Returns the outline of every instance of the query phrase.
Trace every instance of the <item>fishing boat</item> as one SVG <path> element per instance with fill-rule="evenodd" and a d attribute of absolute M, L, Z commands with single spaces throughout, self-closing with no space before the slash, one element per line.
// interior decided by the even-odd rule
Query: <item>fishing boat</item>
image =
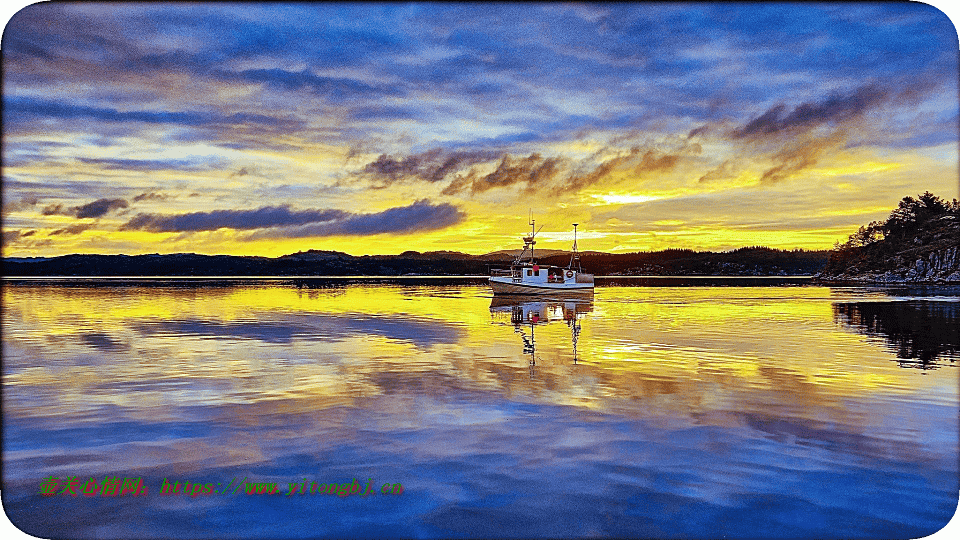
<path fill-rule="evenodd" d="M 524 247 L 514 260 L 509 269 L 493 269 L 488 280 L 495 294 L 548 294 L 583 293 L 592 294 L 594 289 L 594 275 L 582 272 L 576 237 L 578 224 L 574 223 L 574 239 L 570 263 L 565 267 L 539 264 L 535 257 L 536 234 L 540 231 L 535 229 L 535 220 L 530 219 L 531 233 L 523 237 Z"/>

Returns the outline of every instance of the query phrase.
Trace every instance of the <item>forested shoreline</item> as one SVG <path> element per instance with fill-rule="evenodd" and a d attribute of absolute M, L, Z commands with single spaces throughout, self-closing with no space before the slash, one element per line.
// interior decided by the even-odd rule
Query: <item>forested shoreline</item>
<path fill-rule="evenodd" d="M 323 276 L 346 275 L 377 276 L 425 275 L 488 275 L 490 268 L 501 268 L 510 264 L 512 258 L 506 254 L 472 255 L 454 252 L 408 252 L 398 255 L 355 256 L 340 252 L 312 250 L 274 258 L 200 254 L 96 255 L 77 254 L 44 259 L 3 259 L 4 275 L 9 276 Z M 727 252 L 704 252 L 689 250 L 670 250 L 621 254 L 587 252 L 581 253 L 581 263 L 584 269 L 597 275 L 667 275 L 671 276 L 698 275 L 761 276 L 812 275 L 821 269 L 828 256 L 827 251 L 779 250 L 762 247 L 747 247 Z M 571 258 L 568 252 L 538 258 L 544 264 L 566 266 Z"/>

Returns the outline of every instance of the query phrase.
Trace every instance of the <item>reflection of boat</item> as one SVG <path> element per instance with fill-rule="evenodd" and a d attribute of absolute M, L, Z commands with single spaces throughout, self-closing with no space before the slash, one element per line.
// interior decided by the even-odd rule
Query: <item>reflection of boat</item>
<path fill-rule="evenodd" d="M 580 319 L 594 310 L 592 299 L 576 298 L 545 298 L 540 295 L 516 295 L 508 297 L 493 296 L 490 308 L 491 314 L 495 317 L 508 314 L 516 332 L 520 334 L 524 344 L 523 352 L 530 355 L 530 363 L 532 367 L 536 362 L 535 354 L 536 350 L 534 327 L 554 321 L 564 321 L 570 327 L 575 364 L 577 360 L 577 345 L 581 327 Z M 530 329 L 524 329 L 523 325 L 528 325 Z"/>
<path fill-rule="evenodd" d="M 509 313 L 512 323 L 517 324 L 531 323 L 537 325 L 559 320 L 571 321 L 582 318 L 584 314 L 592 312 L 593 308 L 592 299 L 558 297 L 554 299 L 540 295 L 515 295 L 508 297 L 493 296 L 491 303 L 490 310 L 492 314 Z"/>
<path fill-rule="evenodd" d="M 576 241 L 576 228 L 578 224 L 574 224 L 574 241 L 570 263 L 565 267 L 537 264 L 534 254 L 535 237 L 538 231 L 534 230 L 535 220 L 530 220 L 531 233 L 523 238 L 525 247 L 514 260 L 510 269 L 500 269 L 492 270 L 489 282 L 495 294 L 517 294 L 562 293 L 592 294 L 594 287 L 594 275 L 582 272 Z"/>

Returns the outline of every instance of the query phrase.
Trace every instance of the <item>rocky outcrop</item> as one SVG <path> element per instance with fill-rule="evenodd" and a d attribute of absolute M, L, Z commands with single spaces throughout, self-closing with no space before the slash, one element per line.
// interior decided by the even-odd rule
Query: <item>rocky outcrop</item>
<path fill-rule="evenodd" d="M 927 191 L 918 198 L 904 197 L 885 222 L 876 221 L 862 227 L 843 244 L 838 244 L 831 253 L 823 271 L 815 277 L 824 282 L 925 283 L 960 283 L 960 203 L 957 199 L 947 202 Z"/>
<path fill-rule="evenodd" d="M 892 267 L 885 269 L 869 269 L 861 270 L 855 267 L 846 272 L 835 274 L 819 274 L 815 276 L 822 281 L 842 281 L 868 283 L 960 283 L 960 245 L 918 253 L 916 258 L 910 258 L 908 254 L 900 254 L 894 259 Z"/>

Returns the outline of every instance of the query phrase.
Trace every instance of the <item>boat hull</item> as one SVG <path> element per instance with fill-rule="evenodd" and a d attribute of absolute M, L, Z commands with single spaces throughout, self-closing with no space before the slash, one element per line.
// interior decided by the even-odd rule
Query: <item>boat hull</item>
<path fill-rule="evenodd" d="M 501 278 L 491 277 L 489 281 L 495 295 L 496 294 L 531 295 L 544 294 L 592 294 L 594 290 L 594 283 L 523 283 L 525 282 L 516 283 L 510 278 Z"/>

